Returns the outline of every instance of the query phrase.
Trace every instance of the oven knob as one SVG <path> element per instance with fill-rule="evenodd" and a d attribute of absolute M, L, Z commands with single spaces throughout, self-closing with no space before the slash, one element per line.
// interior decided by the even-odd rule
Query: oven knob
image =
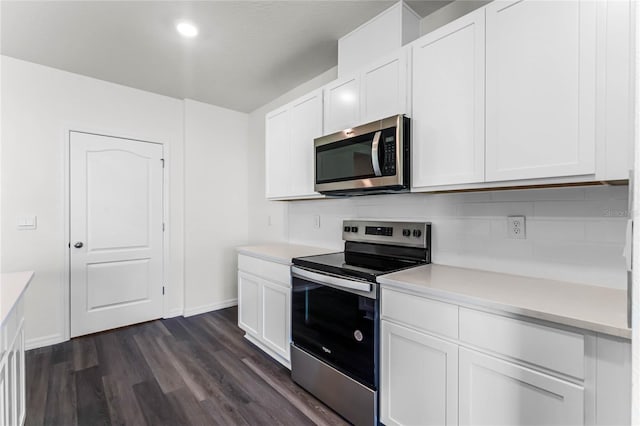
<path fill-rule="evenodd" d="M 421 236 L 422 234 L 421 230 L 417 229 L 416 229 L 414 230 L 413 231 L 413 236 L 416 237 L 416 238 Z"/>
<path fill-rule="evenodd" d="M 349 232 L 351 231 L 351 227 L 347 226 L 344 227 L 344 232 Z"/>
<path fill-rule="evenodd" d="M 411 234 L 411 230 L 409 229 L 403 229 L 402 234 L 404 235 L 402 236 L 409 237 Z"/>
<path fill-rule="evenodd" d="M 358 231 L 358 227 L 356 226 L 352 227 L 351 228 L 351 232 L 357 233 Z"/>
<path fill-rule="evenodd" d="M 354 333 L 354 338 L 359 342 L 361 342 L 363 339 L 363 335 L 361 331 L 359 330 L 355 330 Z"/>

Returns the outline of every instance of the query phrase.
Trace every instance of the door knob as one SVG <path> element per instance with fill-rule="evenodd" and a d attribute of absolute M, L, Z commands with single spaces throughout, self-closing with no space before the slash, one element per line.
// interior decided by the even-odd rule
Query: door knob
<path fill-rule="evenodd" d="M 74 245 L 75 248 L 81 248 L 83 247 L 83 243 L 81 242 L 76 242 Z"/>

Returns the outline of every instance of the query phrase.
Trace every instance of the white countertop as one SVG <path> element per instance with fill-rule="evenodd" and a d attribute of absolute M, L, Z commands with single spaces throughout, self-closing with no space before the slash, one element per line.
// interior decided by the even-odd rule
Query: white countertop
<path fill-rule="evenodd" d="M 35 273 L 32 271 L 23 271 L 25 272 L 5 273 L 0 274 L 0 324 L 3 324 L 6 319 L 17 302 L 23 294 Z"/>
<path fill-rule="evenodd" d="M 342 250 L 322 248 L 309 246 L 281 243 L 271 244 L 238 247 L 238 253 L 250 256 L 291 266 L 292 258 L 338 252 Z"/>
<path fill-rule="evenodd" d="M 431 264 L 381 276 L 377 278 L 383 288 L 398 289 L 430 297 L 457 302 L 462 305 L 483 307 L 531 317 L 625 338 L 631 339 L 631 329 L 627 327 L 627 291 L 579 284 L 441 265 Z"/>

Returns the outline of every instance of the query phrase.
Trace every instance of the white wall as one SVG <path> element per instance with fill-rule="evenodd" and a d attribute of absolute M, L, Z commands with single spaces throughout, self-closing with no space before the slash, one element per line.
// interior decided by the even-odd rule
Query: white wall
<path fill-rule="evenodd" d="M 248 153 L 248 115 L 230 110 L 186 99 L 185 104 L 185 283 L 185 315 L 191 315 L 237 304 L 237 256 L 236 247 L 247 243 L 248 233 L 247 163 Z"/>
<path fill-rule="evenodd" d="M 623 253 L 628 205 L 628 186 L 599 187 L 538 189 L 487 192 L 435 194 L 401 194 L 290 202 L 288 209 L 289 238 L 291 242 L 341 249 L 341 220 L 354 218 L 407 219 L 432 222 L 433 263 L 473 268 L 617 288 L 626 289 L 626 271 Z M 507 239 L 506 219 L 507 215 L 526 215 L 526 240 Z M 314 228 L 314 215 L 320 215 L 320 229 Z"/>
<path fill-rule="evenodd" d="M 179 314 L 182 309 L 183 281 L 183 120 L 182 101 L 2 56 L 1 61 L 2 117 L 2 171 L 1 251 L 3 272 L 34 270 L 35 276 L 26 295 L 26 338 L 28 347 L 45 345 L 64 340 L 64 310 L 65 266 L 64 262 L 68 239 L 64 232 L 64 201 L 65 129 L 89 129 L 117 136 L 127 136 L 165 144 L 169 170 L 169 224 L 170 258 L 165 271 L 168 288 L 168 315 Z M 16 218 L 23 215 L 37 215 L 38 229 L 31 231 L 17 231 Z"/>
<path fill-rule="evenodd" d="M 249 238 L 252 243 L 273 242 L 287 241 L 287 202 L 277 201 L 269 201 L 265 199 L 265 114 L 312 91 L 337 78 L 337 67 L 334 67 L 311 80 L 295 88 L 264 106 L 250 113 L 249 118 L 248 193 L 249 219 Z"/>

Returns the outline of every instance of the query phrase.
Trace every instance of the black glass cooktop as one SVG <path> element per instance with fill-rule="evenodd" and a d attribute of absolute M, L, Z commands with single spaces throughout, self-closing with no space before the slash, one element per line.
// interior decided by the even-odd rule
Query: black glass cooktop
<path fill-rule="evenodd" d="M 354 277 L 364 279 L 368 281 L 375 282 L 378 275 L 385 274 L 403 269 L 420 265 L 426 262 L 422 260 L 410 259 L 405 259 L 392 257 L 350 252 L 341 252 L 328 254 L 294 258 L 293 264 L 320 272 L 324 272 L 336 275 Z"/>

